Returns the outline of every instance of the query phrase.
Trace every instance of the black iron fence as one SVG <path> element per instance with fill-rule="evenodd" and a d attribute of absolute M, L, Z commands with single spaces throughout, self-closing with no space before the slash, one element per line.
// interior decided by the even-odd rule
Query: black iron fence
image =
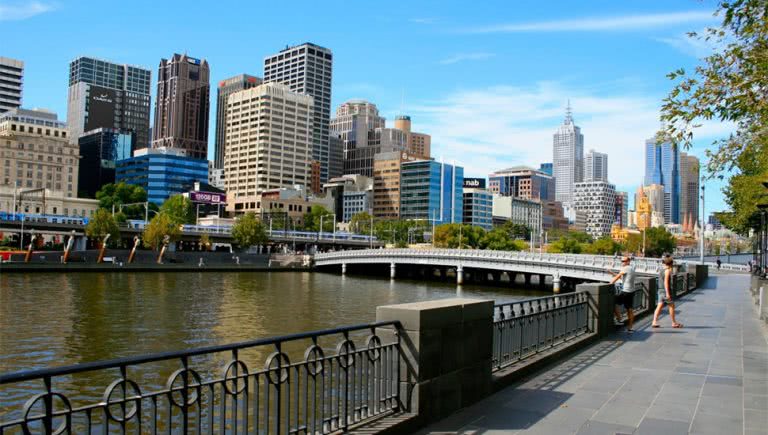
<path fill-rule="evenodd" d="M 225 345 L 47 369 L 0 375 L 0 434 L 26 433 L 230 433 L 315 434 L 345 431 L 350 427 L 402 410 L 399 394 L 401 355 L 399 333 L 387 340 L 376 335 L 376 327 L 400 328 L 398 322 L 374 323 Z M 102 394 L 83 393 L 76 378 L 85 376 L 105 380 Z M 166 369 L 153 372 L 158 366 Z"/>
<path fill-rule="evenodd" d="M 494 309 L 494 325 L 492 370 L 496 371 L 543 351 L 548 350 L 582 334 L 589 332 L 588 308 L 588 291 L 538 298 L 496 305 Z"/>

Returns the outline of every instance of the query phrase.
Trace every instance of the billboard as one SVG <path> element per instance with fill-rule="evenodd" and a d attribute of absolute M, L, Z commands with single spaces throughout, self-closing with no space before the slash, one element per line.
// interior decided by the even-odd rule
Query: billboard
<path fill-rule="evenodd" d="M 88 98 L 88 113 L 84 131 L 90 131 L 99 128 L 115 128 L 116 91 L 111 89 L 94 86 L 90 86 L 90 90 Z"/>
<path fill-rule="evenodd" d="M 463 187 L 466 188 L 486 188 L 486 180 L 483 178 L 464 178 Z"/>
<path fill-rule="evenodd" d="M 226 204 L 226 194 L 220 193 L 211 192 L 195 191 L 190 192 L 190 197 L 191 201 L 196 203 L 215 204 Z"/>

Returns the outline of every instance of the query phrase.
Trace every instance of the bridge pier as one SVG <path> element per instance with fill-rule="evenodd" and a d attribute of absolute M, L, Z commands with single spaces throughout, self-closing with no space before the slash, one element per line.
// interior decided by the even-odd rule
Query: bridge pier
<path fill-rule="evenodd" d="M 507 273 L 509 280 L 510 285 L 514 285 L 516 281 L 517 275 L 517 273 L 515 272 L 507 272 Z"/>
<path fill-rule="evenodd" d="M 501 272 L 492 272 L 492 276 L 493 278 L 494 284 L 496 284 L 500 283 L 501 279 Z"/>
<path fill-rule="evenodd" d="M 539 279 L 538 281 L 539 287 L 543 288 L 545 286 L 546 282 L 546 275 L 542 274 L 539 274 Z"/>
<path fill-rule="evenodd" d="M 559 275 L 554 275 L 553 278 L 553 292 L 556 293 L 560 293 L 561 280 Z"/>
<path fill-rule="evenodd" d="M 446 280 L 447 278 L 447 269 L 445 268 L 441 268 L 439 269 L 440 275 L 441 280 Z"/>
<path fill-rule="evenodd" d="M 390 264 L 390 278 L 393 279 L 396 277 L 396 266 L 394 262 L 393 262 L 391 263 Z"/>
<path fill-rule="evenodd" d="M 456 270 L 456 277 L 457 281 L 455 282 L 460 285 L 464 283 L 464 271 L 462 266 L 458 266 Z"/>
<path fill-rule="evenodd" d="M 342 275 L 345 275 L 347 270 L 347 265 L 346 263 L 342 263 L 341 267 L 341 271 Z"/>
<path fill-rule="evenodd" d="M 529 273 L 525 273 L 524 276 L 525 284 L 526 286 L 530 286 L 531 284 L 531 274 Z"/>

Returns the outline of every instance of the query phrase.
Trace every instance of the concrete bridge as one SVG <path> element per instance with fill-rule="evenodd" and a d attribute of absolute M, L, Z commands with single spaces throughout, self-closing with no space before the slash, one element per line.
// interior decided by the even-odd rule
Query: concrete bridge
<path fill-rule="evenodd" d="M 419 267 L 428 269 L 430 274 L 439 269 L 441 276 L 446 276 L 448 269 L 454 272 L 458 284 L 463 284 L 468 275 L 484 281 L 490 273 L 494 281 L 499 281 L 502 274 L 507 274 L 513 283 L 517 274 L 523 274 L 528 285 L 532 276 L 537 274 L 542 285 L 546 276 L 552 276 L 553 290 L 558 293 L 563 283 L 574 283 L 580 281 L 609 281 L 613 275 L 609 270 L 616 271 L 620 266 L 620 258 L 611 256 L 559 254 L 455 249 L 369 249 L 364 250 L 344 251 L 318 254 L 314 256 L 315 266 L 322 268 L 340 266 L 342 273 L 347 273 L 347 265 L 360 265 L 389 264 L 391 279 L 396 276 L 398 266 Z M 639 275 L 657 276 L 660 264 L 659 259 L 645 258 L 636 258 L 632 261 Z"/>

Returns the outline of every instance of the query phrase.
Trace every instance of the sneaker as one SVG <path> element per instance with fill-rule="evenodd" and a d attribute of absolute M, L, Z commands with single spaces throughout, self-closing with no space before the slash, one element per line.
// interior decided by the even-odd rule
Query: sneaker
<path fill-rule="evenodd" d="M 624 322 L 615 320 L 614 322 L 614 326 L 624 326 Z"/>

